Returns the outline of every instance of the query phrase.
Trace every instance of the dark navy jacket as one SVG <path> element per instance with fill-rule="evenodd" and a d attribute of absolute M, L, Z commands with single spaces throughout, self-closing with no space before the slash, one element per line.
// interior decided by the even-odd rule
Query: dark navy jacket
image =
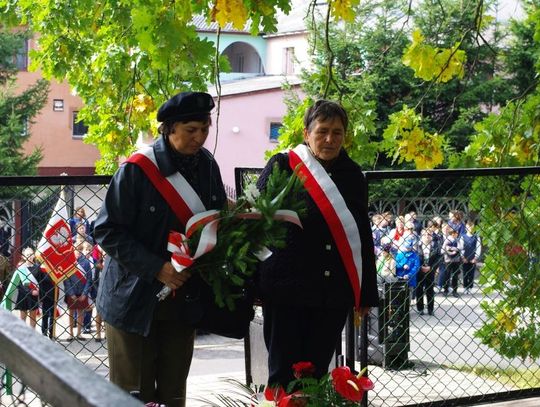
<path fill-rule="evenodd" d="M 170 255 L 167 251 L 167 238 L 170 230 L 184 232 L 184 228 L 161 195 L 137 164 L 124 163 L 115 174 L 109 186 L 104 203 L 95 222 L 95 238 L 107 254 L 104 268 L 100 276 L 100 282 L 96 302 L 97 311 L 107 323 L 128 332 L 144 335 L 148 335 L 153 318 L 168 319 L 172 317 L 170 312 L 161 313 L 157 316 L 156 308 L 173 307 L 170 303 L 174 301 L 171 295 L 157 307 L 158 300 L 156 296 L 163 286 L 155 277 L 165 262 L 170 260 Z M 200 154 L 198 176 L 200 182 L 199 195 L 206 209 L 222 209 L 226 201 L 226 197 L 218 165 L 209 152 L 203 148 Z M 153 146 L 160 173 L 165 177 L 177 172 L 171 153 L 164 139 L 160 137 Z"/>
<path fill-rule="evenodd" d="M 305 199 L 307 212 L 301 219 L 303 229 L 288 223 L 286 246 L 282 249 L 272 248 L 273 255 L 259 265 L 259 289 L 264 302 L 314 307 L 340 308 L 354 305 L 354 295 L 342 260 L 327 224 L 318 208 L 305 190 L 299 199 Z M 367 210 L 367 184 L 360 167 L 343 150 L 328 172 L 342 195 L 357 224 L 361 238 L 363 267 L 361 301 L 361 306 L 378 306 L 378 295 L 376 283 L 376 272 L 374 250 L 371 228 Z M 277 154 L 269 160 L 258 181 L 259 190 L 264 187 L 276 161 L 280 168 L 292 173 L 288 161 L 288 154 Z"/>

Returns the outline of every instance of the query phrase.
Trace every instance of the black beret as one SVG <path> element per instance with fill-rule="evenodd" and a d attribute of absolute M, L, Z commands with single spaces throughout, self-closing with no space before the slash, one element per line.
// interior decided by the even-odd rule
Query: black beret
<path fill-rule="evenodd" d="M 215 105 L 212 97 L 208 93 L 200 92 L 181 92 L 171 98 L 158 108 L 157 119 L 160 122 L 174 122 L 193 116 L 204 114 L 209 114 Z"/>

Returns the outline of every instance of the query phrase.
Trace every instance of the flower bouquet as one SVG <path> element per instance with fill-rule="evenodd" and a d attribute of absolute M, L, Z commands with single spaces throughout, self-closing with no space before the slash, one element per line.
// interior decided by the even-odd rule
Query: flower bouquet
<path fill-rule="evenodd" d="M 313 377 L 316 367 L 310 362 L 300 362 L 293 365 L 293 369 L 296 380 L 290 383 L 286 392 L 282 387 L 263 387 L 257 386 L 251 387 L 234 380 L 226 380 L 236 388 L 232 396 L 220 394 L 214 395 L 216 401 L 205 399 L 200 400 L 213 407 L 225 406 L 236 407 L 350 407 L 359 405 L 364 396 L 365 392 L 374 388 L 374 384 L 368 377 L 363 375 L 365 370 L 356 375 L 352 373 L 349 367 L 343 366 L 335 368 L 319 380 Z"/>
<path fill-rule="evenodd" d="M 258 262 L 265 259 L 271 254 L 267 247 L 284 247 L 286 232 L 286 222 L 292 222 L 301 227 L 298 214 L 304 212 L 303 201 L 296 198 L 303 187 L 298 177 L 281 170 L 276 165 L 269 176 L 265 189 L 260 192 L 253 181 L 244 188 L 245 193 L 238 198 L 234 207 L 216 211 L 207 211 L 192 217 L 186 226 L 186 235 L 172 232 L 169 238 L 169 249 L 172 253 L 171 262 L 179 272 L 186 268 L 193 274 L 197 273 L 212 289 L 217 305 L 234 311 L 236 300 L 242 296 L 241 290 L 253 276 Z M 165 287 L 157 296 L 164 298 L 170 291 Z"/>
<path fill-rule="evenodd" d="M 327 407 L 331 406 L 340 407 L 358 406 L 366 391 L 373 389 L 374 384 L 367 376 L 363 376 L 364 371 L 355 376 L 347 366 L 336 367 L 328 374 L 324 376 L 319 380 L 313 377 L 315 366 L 310 362 L 300 362 L 293 365 L 295 380 L 289 384 L 287 393 L 282 387 L 271 388 L 267 387 L 264 393 L 264 399 L 256 405 L 263 407 Z"/>

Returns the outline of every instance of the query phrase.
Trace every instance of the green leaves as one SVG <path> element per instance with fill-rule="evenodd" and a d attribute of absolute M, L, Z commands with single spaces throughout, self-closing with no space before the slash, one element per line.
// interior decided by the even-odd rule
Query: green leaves
<path fill-rule="evenodd" d="M 499 177 L 479 178 L 474 183 L 471 195 L 471 207 L 482 215 L 478 228 L 482 238 L 483 245 L 488 248 L 480 275 L 480 283 L 484 288 L 485 294 L 491 295 L 494 299 L 481 304 L 486 316 L 484 324 L 475 334 L 479 339 L 502 355 L 509 357 L 536 358 L 540 356 L 540 332 L 538 324 L 540 317 L 540 264 L 536 255 L 540 252 L 540 178 L 537 174 L 524 177 Z"/>

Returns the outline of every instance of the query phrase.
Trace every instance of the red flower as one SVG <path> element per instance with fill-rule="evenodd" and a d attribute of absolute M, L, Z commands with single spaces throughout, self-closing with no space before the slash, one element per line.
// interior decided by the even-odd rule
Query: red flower
<path fill-rule="evenodd" d="M 304 377 L 311 377 L 314 375 L 315 371 L 315 367 L 313 363 L 311 362 L 299 362 L 294 364 L 293 363 L 292 369 L 293 367 L 293 372 L 294 376 L 296 379 L 300 379 Z"/>
<path fill-rule="evenodd" d="M 282 399 L 287 395 L 285 391 L 282 386 L 278 386 L 280 387 L 266 387 L 264 393 L 265 399 L 269 401 L 274 401 L 278 402 Z"/>
<path fill-rule="evenodd" d="M 369 378 L 365 377 L 357 378 L 350 370 L 347 366 L 334 368 L 331 373 L 335 390 L 343 397 L 352 401 L 360 401 L 363 397 L 365 391 L 373 389 L 373 383 Z"/>
<path fill-rule="evenodd" d="M 264 393 L 265 399 L 269 401 L 275 401 L 277 407 L 304 407 L 307 403 L 306 399 L 302 396 L 301 392 L 295 392 L 289 395 L 285 391 L 280 385 L 279 387 L 266 387 Z"/>

